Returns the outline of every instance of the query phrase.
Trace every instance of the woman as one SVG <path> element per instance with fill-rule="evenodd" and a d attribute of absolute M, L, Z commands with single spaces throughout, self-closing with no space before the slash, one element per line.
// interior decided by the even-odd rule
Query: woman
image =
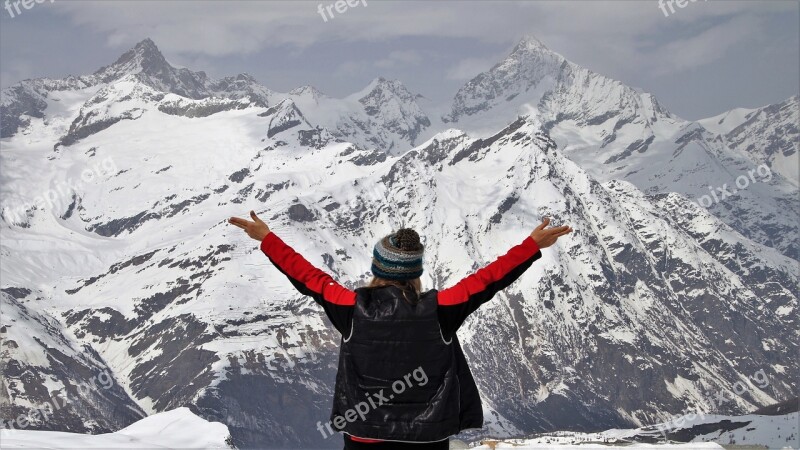
<path fill-rule="evenodd" d="M 318 422 L 318 429 L 326 438 L 338 431 L 344 434 L 345 449 L 448 449 L 449 437 L 467 428 L 480 428 L 483 424 L 482 406 L 476 386 L 459 343 L 456 332 L 468 315 L 518 278 L 541 254 L 540 249 L 553 245 L 558 238 L 573 231 L 567 226 L 546 228 L 549 223 L 547 218 L 524 240 L 491 263 L 447 289 L 422 291 L 420 281 L 423 270 L 424 247 L 414 229 L 402 229 L 379 240 L 374 246 L 371 271 L 374 277 L 368 285 L 351 290 L 338 283 L 328 274 L 312 265 L 277 236 L 251 211 L 252 221 L 233 217 L 228 222 L 243 229 L 252 238 L 260 242 L 260 249 L 302 294 L 310 296 L 322 307 L 342 338 L 330 421 L 324 424 Z"/>

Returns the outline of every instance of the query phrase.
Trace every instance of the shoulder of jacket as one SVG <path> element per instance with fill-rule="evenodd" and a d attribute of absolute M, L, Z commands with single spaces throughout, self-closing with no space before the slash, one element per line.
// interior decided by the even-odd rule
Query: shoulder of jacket
<path fill-rule="evenodd" d="M 429 290 L 422 292 L 420 296 L 423 297 L 427 298 L 428 297 L 438 297 L 438 295 L 439 291 L 436 289 L 429 289 Z"/>

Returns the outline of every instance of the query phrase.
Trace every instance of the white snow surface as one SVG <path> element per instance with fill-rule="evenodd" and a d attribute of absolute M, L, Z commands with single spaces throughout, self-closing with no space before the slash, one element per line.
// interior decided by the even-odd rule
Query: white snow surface
<path fill-rule="evenodd" d="M 541 444 L 528 441 L 523 440 L 519 441 L 502 441 L 493 446 L 486 445 L 482 445 L 472 448 L 477 450 L 492 449 L 539 450 L 612 450 L 616 449 L 625 450 L 631 449 L 676 450 L 680 449 L 691 450 L 714 449 L 724 449 L 720 445 L 711 443 L 701 444 L 630 444 L 617 445 L 597 444 L 585 444 L 577 445 L 553 443 L 549 444 Z"/>
<path fill-rule="evenodd" d="M 788 414 L 775 416 L 754 414 L 738 416 L 707 415 L 695 414 L 685 415 L 661 424 L 635 429 L 614 429 L 593 433 L 569 432 L 564 431 L 541 434 L 531 438 L 517 439 L 486 440 L 485 444 L 472 447 L 478 449 L 492 448 L 487 444 L 491 441 L 495 449 L 512 448 L 521 450 L 534 449 L 642 449 L 712 449 L 720 448 L 724 445 L 744 445 L 772 449 L 800 449 L 800 425 L 798 412 Z M 697 436 L 688 443 L 676 443 L 665 438 L 664 433 L 689 429 L 696 425 L 720 423 L 724 421 L 747 424 L 732 431 L 719 431 Z M 658 439 L 659 443 L 647 444 L 633 441 L 637 437 L 641 438 L 646 436 Z"/>
<path fill-rule="evenodd" d="M 221 449 L 232 448 L 226 442 L 230 434 L 226 425 L 216 422 L 209 422 L 195 415 L 186 406 L 149 416 L 117 432 L 95 435 L 48 431 L 16 430 L 0 429 L 0 448 L 6 449 L 15 448 L 38 449 L 103 449 L 116 448 L 192 448 Z"/>

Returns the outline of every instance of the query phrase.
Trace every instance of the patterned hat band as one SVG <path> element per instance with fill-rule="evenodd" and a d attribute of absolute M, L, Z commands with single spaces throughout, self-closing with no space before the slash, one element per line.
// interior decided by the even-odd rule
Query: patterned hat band
<path fill-rule="evenodd" d="M 410 237 L 418 249 L 412 250 L 406 250 L 397 246 L 398 238 L 396 233 L 384 237 L 378 241 L 374 247 L 372 265 L 371 270 L 374 276 L 386 279 L 397 280 L 407 280 L 417 278 L 421 276 L 423 272 L 423 260 L 424 248 L 419 241 L 418 235 L 413 230 L 406 229 L 398 231 L 404 233 L 403 237 L 407 239 Z"/>

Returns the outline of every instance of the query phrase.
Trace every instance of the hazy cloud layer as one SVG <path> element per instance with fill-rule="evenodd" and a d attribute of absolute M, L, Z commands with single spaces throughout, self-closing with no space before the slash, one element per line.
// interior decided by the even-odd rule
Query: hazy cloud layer
<path fill-rule="evenodd" d="M 553 1 L 388 1 L 366 0 L 325 21 L 317 10 L 334 2 L 276 1 L 62 1 L 40 4 L 12 19 L 5 11 L 1 21 L 0 81 L 4 88 L 24 77 L 88 73 L 107 63 L 145 37 L 152 38 L 171 62 L 220 76 L 249 72 L 272 89 L 283 91 L 309 83 L 332 95 L 342 96 L 360 90 L 373 78 L 381 75 L 402 80 L 409 88 L 441 103 L 451 97 L 460 84 L 501 59 L 522 35 L 531 34 L 575 63 L 655 93 L 670 109 L 687 118 L 700 118 L 738 106 L 756 106 L 782 100 L 798 92 L 798 3 L 790 1 L 695 1 L 665 17 L 657 1 Z"/>

